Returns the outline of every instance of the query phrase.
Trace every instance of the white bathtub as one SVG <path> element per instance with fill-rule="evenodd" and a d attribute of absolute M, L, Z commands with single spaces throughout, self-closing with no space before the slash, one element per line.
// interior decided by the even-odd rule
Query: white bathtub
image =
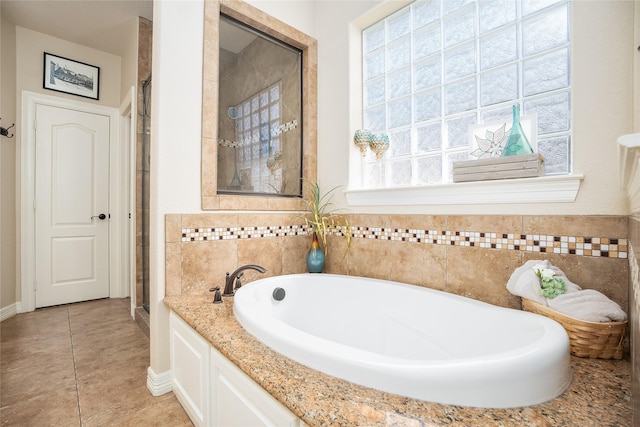
<path fill-rule="evenodd" d="M 238 321 L 247 331 L 273 350 L 316 370 L 368 387 L 416 399 L 447 404 L 489 408 L 503 408 L 533 405 L 547 401 L 561 395 L 571 382 L 571 374 L 568 335 L 558 323 L 547 318 L 526 312 L 496 306 L 444 292 L 382 280 L 326 274 L 300 274 L 271 277 L 255 281 L 239 289 L 234 300 L 234 312 Z M 286 296 L 279 302 L 273 298 L 275 288 L 283 288 Z"/>

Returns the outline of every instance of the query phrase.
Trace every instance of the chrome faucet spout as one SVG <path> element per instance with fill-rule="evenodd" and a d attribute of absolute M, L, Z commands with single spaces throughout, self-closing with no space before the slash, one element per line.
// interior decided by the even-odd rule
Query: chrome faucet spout
<path fill-rule="evenodd" d="M 224 291 L 222 295 L 226 297 L 234 295 L 234 286 L 236 283 L 238 278 L 242 275 L 245 270 L 251 269 L 257 271 L 261 273 L 266 273 L 266 269 L 258 265 L 249 264 L 242 266 L 237 269 L 231 274 L 227 272 L 226 274 Z"/>

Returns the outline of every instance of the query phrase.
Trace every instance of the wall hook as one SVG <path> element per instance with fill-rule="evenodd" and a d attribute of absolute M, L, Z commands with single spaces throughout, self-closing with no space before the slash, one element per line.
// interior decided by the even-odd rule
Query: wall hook
<path fill-rule="evenodd" d="M 14 124 L 13 124 L 7 128 L 1 127 L 0 125 L 0 135 L 10 138 L 13 138 L 14 134 L 9 135 L 8 131 L 16 125 Z"/>

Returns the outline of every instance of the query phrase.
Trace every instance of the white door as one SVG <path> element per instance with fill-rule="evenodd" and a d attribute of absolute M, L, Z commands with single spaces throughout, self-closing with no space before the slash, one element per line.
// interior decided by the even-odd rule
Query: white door
<path fill-rule="evenodd" d="M 109 293 L 109 167 L 110 117 L 103 115 L 38 104 L 36 108 L 35 217 L 36 289 L 36 307 L 41 307 L 108 297 Z"/>

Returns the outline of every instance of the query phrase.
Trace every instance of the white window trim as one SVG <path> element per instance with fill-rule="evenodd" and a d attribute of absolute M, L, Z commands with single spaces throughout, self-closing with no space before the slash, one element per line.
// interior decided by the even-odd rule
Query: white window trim
<path fill-rule="evenodd" d="M 575 201 L 584 176 L 576 173 L 571 175 L 549 176 L 530 178 L 471 182 L 422 186 L 413 186 L 379 189 L 349 189 L 345 191 L 347 203 L 352 206 L 370 206 L 461 205 L 506 204 L 541 203 L 570 203 Z"/>

